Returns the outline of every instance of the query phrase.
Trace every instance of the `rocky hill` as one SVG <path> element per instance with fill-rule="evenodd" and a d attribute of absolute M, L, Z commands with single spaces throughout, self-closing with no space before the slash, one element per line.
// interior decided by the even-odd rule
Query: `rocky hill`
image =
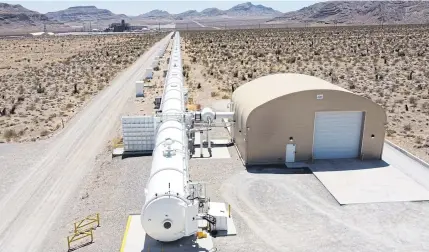
<path fill-rule="evenodd" d="M 155 19 L 159 18 L 164 19 L 172 19 L 172 15 L 166 11 L 156 9 L 144 14 L 139 15 L 138 17 L 143 18 L 148 18 Z"/>
<path fill-rule="evenodd" d="M 197 11 L 195 10 L 190 10 L 177 14 L 174 15 L 174 19 L 178 20 L 189 19 L 199 17 L 202 15 Z"/>
<path fill-rule="evenodd" d="M 13 5 L 5 3 L 0 3 L 0 25 L 4 26 L 11 25 L 28 25 L 33 26 L 41 24 L 49 20 L 47 16 L 34 11 L 29 10 L 25 8 L 20 5 Z"/>
<path fill-rule="evenodd" d="M 69 22 L 92 21 L 102 21 L 102 20 L 119 22 L 122 19 L 128 19 L 127 15 L 119 14 L 115 14 L 108 10 L 104 9 L 99 9 L 94 6 L 74 6 L 76 7 L 71 7 L 67 9 L 54 12 L 49 12 L 45 14 L 50 19 L 66 23 Z"/>
<path fill-rule="evenodd" d="M 425 23 L 429 22 L 429 2 L 425 1 L 328 1 L 315 4 L 301 9 L 297 11 L 285 13 L 283 16 L 273 19 L 274 22 L 287 23 L 300 23 L 304 22 L 311 23 L 321 23 L 330 24 L 334 23 L 345 24 L 404 24 Z"/>
<path fill-rule="evenodd" d="M 254 5 L 250 2 L 245 2 L 247 3 L 240 4 L 233 7 L 228 10 L 224 11 L 227 16 L 278 16 L 282 15 L 282 13 L 273 9 L 272 8 L 261 5 Z"/>
<path fill-rule="evenodd" d="M 200 16 L 207 17 L 212 17 L 221 16 L 225 14 L 225 11 L 223 11 L 217 8 L 207 8 L 200 12 Z"/>

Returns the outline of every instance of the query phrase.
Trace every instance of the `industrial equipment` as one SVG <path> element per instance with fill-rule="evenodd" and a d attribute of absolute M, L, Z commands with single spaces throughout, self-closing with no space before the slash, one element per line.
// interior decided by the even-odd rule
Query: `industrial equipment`
<path fill-rule="evenodd" d="M 155 97 L 154 101 L 155 109 L 160 109 L 162 97 Z"/>
<path fill-rule="evenodd" d="M 150 175 L 145 192 L 146 199 L 141 214 L 141 223 L 147 235 L 159 241 L 168 242 L 177 240 L 183 237 L 198 233 L 198 220 L 206 220 L 210 225 L 212 231 L 216 231 L 216 220 L 222 221 L 220 228 L 225 230 L 224 213 L 220 216 L 209 215 L 209 211 L 214 214 L 222 211 L 210 209 L 209 201 L 205 194 L 205 183 L 191 182 L 189 178 L 189 168 L 188 161 L 194 151 L 195 132 L 207 131 L 207 144 L 210 152 L 210 146 L 209 132 L 212 127 L 220 126 L 214 120 L 225 118 L 232 118 L 234 112 L 215 112 L 209 108 L 205 108 L 201 111 L 193 111 L 187 112 L 185 104 L 187 103 L 187 91 L 184 86 L 180 41 L 180 34 L 175 32 L 170 61 L 162 98 L 155 100 L 155 105 L 160 104 L 160 113 L 156 115 L 156 122 L 157 131 L 152 154 L 153 158 Z M 200 147 L 203 148 L 202 137 Z"/>

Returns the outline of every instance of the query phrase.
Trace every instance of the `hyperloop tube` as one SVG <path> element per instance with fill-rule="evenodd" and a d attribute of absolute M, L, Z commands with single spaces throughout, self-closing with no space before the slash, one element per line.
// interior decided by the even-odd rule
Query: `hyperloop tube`
<path fill-rule="evenodd" d="M 185 111 L 184 101 L 183 72 L 181 59 L 180 40 L 180 36 L 177 31 L 174 38 L 168 73 L 166 77 L 161 107 L 162 113 L 162 122 L 158 129 L 156 137 L 150 176 L 148 180 L 145 192 L 146 199 L 141 214 L 141 223 L 147 235 L 158 241 L 168 242 L 177 240 L 181 238 L 185 235 L 185 215 L 186 209 L 189 203 L 187 190 L 188 176 L 188 172 L 187 161 L 188 157 L 187 146 L 186 128 L 183 122 L 177 119 L 177 115 L 182 115 Z"/>

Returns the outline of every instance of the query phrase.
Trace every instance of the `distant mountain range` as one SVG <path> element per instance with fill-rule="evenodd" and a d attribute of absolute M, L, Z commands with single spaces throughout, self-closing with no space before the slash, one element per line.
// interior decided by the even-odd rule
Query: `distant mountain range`
<path fill-rule="evenodd" d="M 75 22 L 86 21 L 109 20 L 115 20 L 117 21 L 121 19 L 129 20 L 142 19 L 157 19 L 180 20 L 209 17 L 236 17 L 240 16 L 257 17 L 262 16 L 275 17 L 283 14 L 283 13 L 262 5 L 254 5 L 250 2 L 246 2 L 235 6 L 227 10 L 222 10 L 215 8 L 209 8 L 199 12 L 195 10 L 190 10 L 177 14 L 170 14 L 169 12 L 161 10 L 153 10 L 147 13 L 142 14 L 135 17 L 130 17 L 123 14 L 115 14 L 108 10 L 98 8 L 94 6 L 78 6 L 59 11 L 46 13 L 46 16 L 50 19 L 62 22 Z"/>
<path fill-rule="evenodd" d="M 279 23 L 321 23 L 330 24 L 334 23 L 343 24 L 400 24 L 427 23 L 429 20 L 429 2 L 425 1 L 328 1 L 314 4 L 296 11 L 286 13 L 279 17 L 275 18 L 271 21 Z"/>
<path fill-rule="evenodd" d="M 49 24 L 50 28 L 57 26 L 71 26 L 89 22 L 97 23 L 97 27 L 106 27 L 109 23 L 118 22 L 123 19 L 133 24 L 144 24 L 151 22 L 163 21 L 172 23 L 181 20 L 225 19 L 236 18 L 256 18 L 261 17 L 271 19 L 268 23 L 307 23 L 330 24 L 334 23 L 343 24 L 390 24 L 429 23 L 429 2 L 425 1 L 327 1 L 314 4 L 296 11 L 284 13 L 262 5 L 255 5 L 249 2 L 237 5 L 227 10 L 221 10 L 217 8 L 208 8 L 201 11 L 190 10 L 177 14 L 172 14 L 162 10 L 155 10 L 136 16 L 129 16 L 122 14 L 117 14 L 105 9 L 100 9 L 94 6 L 81 6 L 71 7 L 67 9 L 43 14 L 29 10 L 20 5 L 15 5 L 0 3 L 0 32 L 4 30 L 8 31 L 29 28 L 39 30 L 45 24 Z"/>

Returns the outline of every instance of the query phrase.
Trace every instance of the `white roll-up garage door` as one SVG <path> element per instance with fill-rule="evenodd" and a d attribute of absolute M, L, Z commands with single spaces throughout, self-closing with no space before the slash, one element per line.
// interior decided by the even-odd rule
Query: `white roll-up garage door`
<path fill-rule="evenodd" d="M 327 159 L 350 158 L 354 158 L 358 157 L 360 148 L 363 116 L 363 112 L 339 111 L 335 111 L 331 112 L 316 112 L 314 133 L 313 152 L 313 159 Z"/>

